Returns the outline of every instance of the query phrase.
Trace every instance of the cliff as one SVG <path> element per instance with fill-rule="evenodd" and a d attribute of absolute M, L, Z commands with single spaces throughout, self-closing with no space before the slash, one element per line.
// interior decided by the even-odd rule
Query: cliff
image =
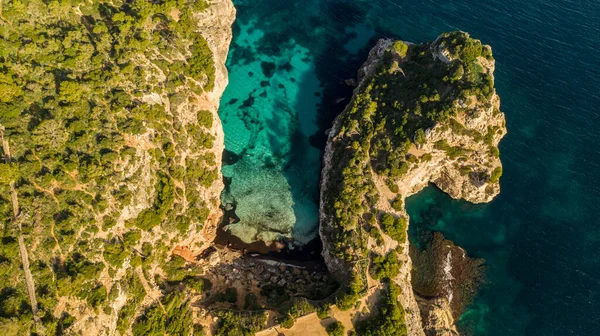
<path fill-rule="evenodd" d="M 502 171 L 497 145 L 506 132 L 504 116 L 499 110 L 500 102 L 493 86 L 494 60 L 489 47 L 461 32 L 443 34 L 434 42 L 419 45 L 381 39 L 371 51 L 367 60 L 359 72 L 359 83 L 350 104 L 336 120 L 329 134 L 325 152 L 321 186 L 321 221 L 320 232 L 324 247 L 323 255 L 330 271 L 349 288 L 342 300 L 353 300 L 373 292 L 369 287 L 380 286 L 378 279 L 391 279 L 402 288 L 402 295 L 398 298 L 405 310 L 404 320 L 409 335 L 423 335 L 423 325 L 427 326 L 428 334 L 455 334 L 452 314 L 433 311 L 427 316 L 421 316 L 411 285 L 411 263 L 407 233 L 408 216 L 404 207 L 404 199 L 432 183 L 452 197 L 476 203 L 488 202 L 500 192 L 499 179 Z M 448 307 L 450 302 L 440 302 L 438 306 Z"/>

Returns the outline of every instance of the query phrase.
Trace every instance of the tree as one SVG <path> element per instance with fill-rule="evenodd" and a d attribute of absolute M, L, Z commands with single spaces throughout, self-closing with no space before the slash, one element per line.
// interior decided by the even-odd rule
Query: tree
<path fill-rule="evenodd" d="M 407 54 L 409 47 L 407 44 L 402 41 L 398 40 L 392 44 L 392 50 L 402 57 L 403 58 L 405 58 Z"/>

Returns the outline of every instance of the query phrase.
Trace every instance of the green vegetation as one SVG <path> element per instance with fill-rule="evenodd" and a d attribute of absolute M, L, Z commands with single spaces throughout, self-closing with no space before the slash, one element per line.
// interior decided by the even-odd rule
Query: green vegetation
<path fill-rule="evenodd" d="M 392 45 L 391 47 L 393 51 L 402 57 L 406 57 L 407 53 L 409 48 L 407 44 L 402 41 L 395 41 Z"/>
<path fill-rule="evenodd" d="M 338 321 L 335 322 L 327 326 L 326 330 L 328 335 L 331 336 L 344 336 L 344 333 L 345 329 L 342 323 Z"/>
<path fill-rule="evenodd" d="M 403 200 L 401 196 L 398 196 L 395 200 L 391 202 L 391 206 L 394 210 L 398 211 L 402 211 L 404 208 Z"/>
<path fill-rule="evenodd" d="M 330 313 L 330 309 L 329 305 L 325 304 L 320 306 L 317 308 L 317 314 L 318 318 L 322 320 L 327 318 L 328 317 Z"/>
<path fill-rule="evenodd" d="M 260 294 L 267 299 L 267 302 L 270 306 L 277 307 L 291 298 L 287 293 L 284 287 L 278 285 L 272 284 L 267 284 L 261 288 Z"/>
<path fill-rule="evenodd" d="M 502 167 L 496 167 L 493 171 L 489 179 L 490 182 L 493 183 L 498 183 L 501 176 L 502 176 L 503 170 L 502 172 Z"/>
<path fill-rule="evenodd" d="M 383 232 L 398 242 L 403 243 L 406 239 L 407 222 L 406 218 L 402 217 L 395 218 L 391 215 L 386 213 L 381 216 L 381 221 L 380 221 Z"/>
<path fill-rule="evenodd" d="M 358 335 L 370 336 L 391 335 L 398 336 L 403 336 L 407 335 L 407 331 L 404 319 L 405 313 L 397 298 L 401 295 L 401 288 L 391 281 L 388 284 L 388 289 L 385 297 L 381 299 L 378 314 L 366 320 L 360 321 L 356 328 L 356 329 Z"/>
<path fill-rule="evenodd" d="M 160 305 L 154 305 L 148 308 L 136 321 L 133 325 L 133 335 L 175 335 L 189 335 L 193 330 L 192 313 L 189 304 L 189 300 L 186 300 L 184 293 L 178 292 L 174 292 L 163 297 Z"/>
<path fill-rule="evenodd" d="M 284 328 L 288 329 L 293 326 L 297 318 L 314 312 L 316 308 L 304 298 L 296 298 L 292 300 L 291 304 L 287 305 L 280 309 L 281 316 L 276 317 L 276 322 L 280 324 Z"/>
<path fill-rule="evenodd" d="M 267 319 L 267 314 L 264 312 L 245 312 L 221 311 L 214 314 L 219 318 L 217 328 L 215 335 L 218 336 L 251 336 L 263 329 Z"/>
<path fill-rule="evenodd" d="M 21 211 L 32 219 L 23 222 L 22 232 L 28 251 L 42 326 L 34 329 L 16 245 L 16 225 L 4 225 L 0 255 L 0 291 L 4 293 L 0 305 L 0 322 L 10 334 L 30 334 L 45 329 L 47 334 L 70 334 L 66 330 L 72 322 L 66 311 L 54 311 L 59 299 L 85 300 L 90 310 L 118 313 L 118 330 L 127 330 L 137 314 L 145 293 L 138 276 L 132 269 L 141 266 L 148 282 L 156 272 L 151 263 L 164 264 L 166 250 L 156 244 L 156 251 L 141 248 L 147 231 L 161 229 L 167 232 L 201 228 L 208 215 L 202 189 L 212 184 L 218 175 L 213 154 L 182 156 L 183 152 L 203 153 L 212 146 L 212 116 L 202 111 L 190 122 L 186 108 L 214 86 L 215 70 L 212 52 L 198 30 L 197 13 L 208 6 L 203 0 L 146 1 L 142 0 L 55 1 L 23 0 L 2 2 L 0 30 L 0 91 L 0 125 L 9 144 L 13 164 L 0 164 L 0 222 L 14 223 L 8 183 L 14 182 Z M 139 210 L 125 208 L 145 203 L 145 194 L 153 199 L 151 207 L 142 211 L 137 217 L 124 222 L 127 214 L 137 214 Z M 129 265 L 124 277 L 109 288 L 102 279 L 115 276 L 123 265 Z M 127 296 L 125 306 L 116 312 L 109 305 L 120 293 Z M 185 192 L 175 186 L 186 184 Z"/>
<path fill-rule="evenodd" d="M 459 146 L 450 146 L 445 139 L 444 139 L 436 142 L 435 141 L 434 148 L 436 149 L 445 151 L 449 158 L 452 159 L 458 158 L 459 156 L 463 156 L 466 152 L 466 150 Z"/>
<path fill-rule="evenodd" d="M 396 251 L 392 250 L 385 257 L 380 255 L 372 254 L 371 259 L 371 263 L 370 272 L 371 276 L 375 279 L 393 279 L 399 274 L 400 270 L 400 264 L 397 255 Z"/>

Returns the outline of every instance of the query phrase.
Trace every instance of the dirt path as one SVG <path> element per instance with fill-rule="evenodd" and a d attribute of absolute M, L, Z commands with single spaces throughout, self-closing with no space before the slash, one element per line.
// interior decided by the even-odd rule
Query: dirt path
<path fill-rule="evenodd" d="M 22 221 L 27 220 L 29 217 L 20 213 L 18 201 L 18 195 L 13 181 L 10 184 L 12 207 L 13 205 L 13 212 L 14 218 L 19 230 L 18 241 L 22 265 L 25 275 L 26 285 L 29 298 L 32 309 L 32 312 L 35 323 L 38 327 L 42 326 L 41 321 L 38 315 L 38 307 L 35 295 L 35 287 L 32 274 L 29 267 L 29 261 L 28 254 L 24 240 L 22 236 Z M 4 127 L 0 125 L 0 137 L 2 141 L 3 150 L 5 154 L 5 163 L 10 164 L 11 160 L 9 143 L 4 137 Z"/>

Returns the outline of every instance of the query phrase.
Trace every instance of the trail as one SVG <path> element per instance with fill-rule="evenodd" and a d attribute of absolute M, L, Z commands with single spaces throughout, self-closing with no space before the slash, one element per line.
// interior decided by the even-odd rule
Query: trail
<path fill-rule="evenodd" d="M 18 241 L 22 265 L 25 275 L 26 285 L 35 324 L 40 328 L 42 326 L 41 321 L 38 315 L 38 307 L 35 292 L 35 287 L 32 274 L 29 267 L 29 260 L 27 251 L 22 234 L 22 222 L 28 219 L 28 216 L 21 214 L 20 211 L 18 201 L 18 196 L 13 180 L 10 183 L 11 198 L 14 218 L 19 230 Z M 11 162 L 10 149 L 8 141 L 4 137 L 4 127 L 0 124 L 0 137 L 2 141 L 3 150 L 5 154 L 5 163 L 10 164 Z"/>

